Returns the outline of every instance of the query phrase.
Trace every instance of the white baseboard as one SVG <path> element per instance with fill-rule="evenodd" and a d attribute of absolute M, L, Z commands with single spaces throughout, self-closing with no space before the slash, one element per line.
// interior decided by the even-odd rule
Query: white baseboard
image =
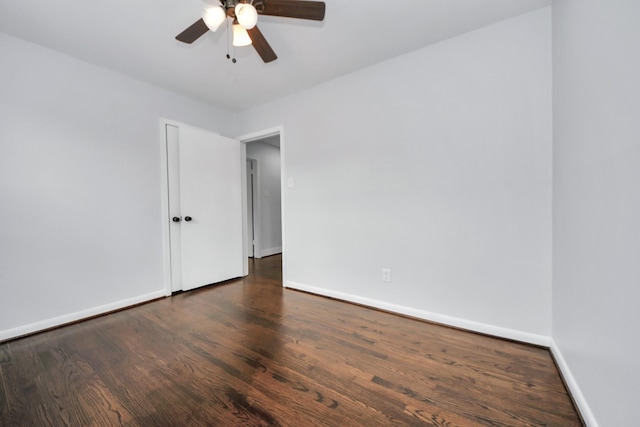
<path fill-rule="evenodd" d="M 429 321 L 498 337 L 541 346 L 549 347 L 551 343 L 550 337 L 497 326 L 427 311 L 408 307 L 331 290 L 301 284 L 296 282 L 286 281 L 285 287 L 354 303 Z"/>
<path fill-rule="evenodd" d="M 572 397 L 587 427 L 598 427 L 599 425 L 572 373 L 568 365 L 555 341 L 551 338 L 551 343 L 550 350 L 562 375 Z"/>
<path fill-rule="evenodd" d="M 0 330 L 0 342 L 10 339 L 34 333 L 73 322 L 85 319 L 117 310 L 166 296 L 165 289 L 123 300 L 60 316 L 40 321 L 11 329 L 4 330 Z"/>
<path fill-rule="evenodd" d="M 259 258 L 266 257 L 277 254 L 282 253 L 282 247 L 275 247 L 273 248 L 263 249 L 260 251 Z"/>

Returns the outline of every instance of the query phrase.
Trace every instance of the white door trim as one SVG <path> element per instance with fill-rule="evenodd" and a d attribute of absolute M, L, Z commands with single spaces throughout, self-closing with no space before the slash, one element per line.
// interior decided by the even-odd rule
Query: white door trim
<path fill-rule="evenodd" d="M 282 267 L 283 287 L 287 280 L 287 263 L 286 240 L 286 185 L 286 173 L 285 152 L 286 148 L 284 126 L 280 125 L 275 127 L 257 131 L 239 136 L 234 138 L 240 141 L 243 145 L 242 155 L 243 173 L 244 180 L 246 181 L 246 143 L 277 135 L 279 135 L 280 140 L 281 196 L 281 214 L 282 236 Z M 248 275 L 248 250 L 246 246 L 246 238 L 247 234 L 246 226 L 247 222 L 246 199 L 246 182 L 243 182 L 243 199 L 244 203 L 243 208 L 244 240 L 244 257 L 246 261 L 244 274 Z"/>
<path fill-rule="evenodd" d="M 160 119 L 159 124 L 160 131 L 161 185 L 161 201 L 162 205 L 160 210 L 162 229 L 163 255 L 163 277 L 165 296 L 170 296 L 172 292 L 171 273 L 171 264 L 170 225 L 168 220 L 170 216 L 169 207 L 169 188 L 168 165 L 168 157 L 167 130 L 167 126 L 174 126 L 179 127 L 180 123 L 165 119 Z"/>
<path fill-rule="evenodd" d="M 247 158 L 247 163 L 250 162 L 254 165 L 253 184 L 252 212 L 251 212 L 253 220 L 253 258 L 260 258 L 261 238 L 260 240 L 261 232 L 261 227 L 260 220 L 261 216 L 260 203 L 260 187 L 258 169 L 258 161 L 255 159 Z M 249 215 L 249 210 L 247 207 L 247 218 Z M 250 246 L 248 238 L 246 244 Z M 247 191 L 249 191 L 249 185 L 247 185 Z M 249 230 L 247 230 L 247 237 L 249 234 Z M 249 248 L 247 248 L 247 253 L 249 252 Z M 248 220 L 247 225 L 248 227 Z"/>
<path fill-rule="evenodd" d="M 262 258 L 262 227 L 261 223 L 262 213 L 262 200 L 261 196 L 262 192 L 262 186 L 260 178 L 260 165 L 258 161 L 252 159 L 255 163 L 255 168 L 254 181 L 255 185 L 254 192 L 255 197 L 253 205 L 254 225 L 254 258 Z"/>

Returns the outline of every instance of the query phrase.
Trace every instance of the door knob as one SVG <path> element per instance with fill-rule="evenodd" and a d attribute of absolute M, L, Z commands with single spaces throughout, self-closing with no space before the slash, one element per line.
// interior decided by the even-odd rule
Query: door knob
<path fill-rule="evenodd" d="M 180 217 L 173 217 L 172 220 L 174 222 L 179 222 L 181 221 Z"/>
<path fill-rule="evenodd" d="M 185 216 L 184 220 L 188 222 L 192 220 L 193 219 L 189 216 Z"/>

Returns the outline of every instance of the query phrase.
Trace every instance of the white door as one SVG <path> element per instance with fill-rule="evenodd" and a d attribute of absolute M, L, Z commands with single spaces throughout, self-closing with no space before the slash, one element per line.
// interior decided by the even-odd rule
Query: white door
<path fill-rule="evenodd" d="M 172 291 L 190 289 L 242 276 L 243 272 L 242 197 L 241 143 L 237 141 L 192 126 L 178 125 L 177 131 L 170 131 L 171 126 L 167 126 L 167 146 L 170 216 L 170 230 Z"/>

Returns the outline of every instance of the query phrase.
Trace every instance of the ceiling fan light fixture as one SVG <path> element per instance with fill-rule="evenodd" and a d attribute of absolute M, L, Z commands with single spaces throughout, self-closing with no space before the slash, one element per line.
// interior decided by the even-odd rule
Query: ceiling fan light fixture
<path fill-rule="evenodd" d="M 223 11 L 226 17 L 221 19 L 210 19 L 204 15 L 174 38 L 182 43 L 191 44 L 211 30 L 215 31 L 224 21 L 228 28 L 233 22 L 232 31 L 227 31 L 227 43 L 232 40 L 233 46 L 241 46 L 252 45 L 264 63 L 268 63 L 276 60 L 277 56 L 256 24 L 258 14 L 262 15 L 318 21 L 324 21 L 326 5 L 324 1 L 320 0 L 202 0 L 213 7 L 207 15 L 220 16 L 219 9 Z M 230 59 L 229 50 L 226 56 Z"/>
<path fill-rule="evenodd" d="M 214 6 L 205 10 L 203 17 L 203 19 L 206 25 L 211 31 L 215 32 L 218 28 L 224 21 L 226 17 L 226 12 L 222 7 L 218 6 Z"/>
<path fill-rule="evenodd" d="M 233 24 L 233 46 L 239 47 L 251 45 L 252 41 L 245 28 L 238 24 Z"/>
<path fill-rule="evenodd" d="M 239 3 L 236 7 L 236 16 L 239 24 L 243 26 L 246 29 L 250 29 L 254 28 L 257 23 L 258 18 L 258 14 L 256 9 L 252 4 L 247 4 Z"/>

